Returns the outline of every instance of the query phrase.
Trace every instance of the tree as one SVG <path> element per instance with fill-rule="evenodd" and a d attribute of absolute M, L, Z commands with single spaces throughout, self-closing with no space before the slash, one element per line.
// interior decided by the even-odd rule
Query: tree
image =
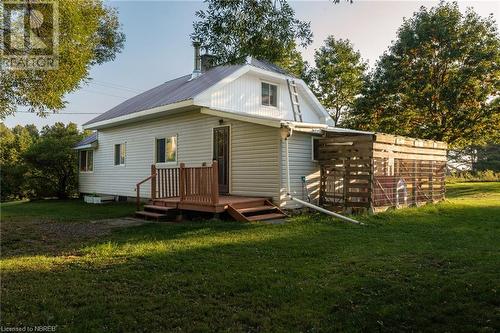
<path fill-rule="evenodd" d="M 56 123 L 52 126 L 47 126 L 43 127 L 39 140 L 31 146 L 23 155 L 29 169 L 28 179 L 30 186 L 39 197 L 46 197 L 55 196 L 59 198 L 67 198 L 77 192 L 78 157 L 73 148 L 75 144 L 84 137 L 79 131 L 76 124 L 71 123 L 66 126 L 62 123 Z"/>
<path fill-rule="evenodd" d="M 454 148 L 474 144 L 483 144 L 495 137 L 499 138 L 500 122 L 498 103 L 500 80 L 500 41 L 495 22 L 492 16 L 483 19 L 469 8 L 464 14 L 460 13 L 457 3 L 442 3 L 428 10 L 423 6 L 411 19 L 405 20 L 398 32 L 397 39 L 377 63 L 376 68 L 368 78 L 368 83 L 363 91 L 363 97 L 357 101 L 355 109 L 349 116 L 348 125 L 356 128 L 382 131 L 395 134 L 446 141 Z"/>
<path fill-rule="evenodd" d="M 202 47 L 209 53 L 215 55 L 218 63 L 235 63 L 242 62 L 247 55 L 279 64 L 299 75 L 303 72 L 304 66 L 301 55 L 296 49 L 297 45 L 305 47 L 312 43 L 312 34 L 309 22 L 304 22 L 296 19 L 294 11 L 285 0 L 208 0 L 208 9 L 195 12 L 198 20 L 193 23 L 194 31 L 191 36 L 192 40 L 201 42 Z"/>
<path fill-rule="evenodd" d="M 321 102 L 328 110 L 335 124 L 338 124 L 342 114 L 346 111 L 352 108 L 355 99 L 360 92 L 364 82 L 364 75 L 367 65 L 361 58 L 360 53 L 354 50 L 352 44 L 347 40 L 336 40 L 333 36 L 329 36 L 325 41 L 325 45 L 315 52 L 315 69 L 313 70 L 315 94 Z"/>
<path fill-rule="evenodd" d="M 2 201 L 26 196 L 26 189 L 23 187 L 24 183 L 24 175 L 26 172 L 26 166 L 24 162 L 23 155 L 37 139 L 37 131 L 35 125 L 28 125 L 25 127 L 19 125 L 11 130 L 2 123 L 0 126 L 0 167 L 1 173 L 0 177 Z"/>
<path fill-rule="evenodd" d="M 59 14 L 59 67 L 54 70 L 10 70 L 0 66 L 0 118 L 4 118 L 8 115 L 13 114 L 18 106 L 25 106 L 31 111 L 43 116 L 44 112 L 61 110 L 65 105 L 64 95 L 76 90 L 89 79 L 89 71 L 91 66 L 113 60 L 123 48 L 125 37 L 121 30 L 116 10 L 105 6 L 101 0 L 58 0 Z M 9 38 L 10 31 L 4 30 L 5 38 Z"/>

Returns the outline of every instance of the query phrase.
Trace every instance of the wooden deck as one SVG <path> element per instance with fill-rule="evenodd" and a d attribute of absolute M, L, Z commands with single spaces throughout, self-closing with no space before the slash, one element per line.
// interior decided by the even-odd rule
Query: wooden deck
<path fill-rule="evenodd" d="M 180 197 L 163 198 L 155 199 L 153 200 L 153 204 L 157 206 L 162 206 L 174 208 L 184 210 L 189 210 L 206 212 L 217 213 L 221 213 L 227 210 L 229 206 L 241 206 L 258 204 L 270 199 L 271 198 L 259 197 L 229 196 L 221 196 L 220 194 L 219 198 L 218 203 L 208 203 L 186 202 L 181 202 Z"/>
<path fill-rule="evenodd" d="M 219 195 L 218 165 L 215 160 L 211 166 L 203 165 L 199 167 L 185 167 L 184 163 L 180 164 L 179 168 L 165 168 L 157 169 L 155 165 L 151 165 L 151 175 L 136 184 L 137 200 L 137 208 L 136 215 L 146 218 L 159 219 L 167 217 L 170 211 L 180 211 L 185 210 L 212 213 L 216 214 L 226 212 L 236 220 L 244 222 L 274 219 L 286 217 L 285 213 L 271 202 L 270 198 L 262 197 Z M 144 210 L 140 210 L 141 204 L 141 185 L 150 181 L 150 202 L 144 206 Z"/>

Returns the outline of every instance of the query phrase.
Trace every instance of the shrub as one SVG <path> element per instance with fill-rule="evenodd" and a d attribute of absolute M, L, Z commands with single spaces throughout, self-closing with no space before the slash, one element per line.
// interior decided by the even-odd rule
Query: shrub
<path fill-rule="evenodd" d="M 484 170 L 486 171 L 469 172 L 471 171 L 457 172 L 453 172 L 446 177 L 446 183 L 450 183 L 450 184 L 454 183 L 469 182 L 496 182 L 500 181 L 500 172 L 495 172 L 491 170 Z"/>

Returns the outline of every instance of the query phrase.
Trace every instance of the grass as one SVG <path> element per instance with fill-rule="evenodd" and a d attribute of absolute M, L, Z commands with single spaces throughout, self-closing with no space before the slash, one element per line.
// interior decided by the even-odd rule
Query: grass
<path fill-rule="evenodd" d="M 64 214 L 55 208 L 67 205 L 56 202 L 28 203 L 2 207 L 1 310 L 0 325 L 6 326 L 57 325 L 57 332 L 75 332 L 242 331 L 246 332 L 399 331 L 495 332 L 500 330 L 499 313 L 500 183 L 450 184 L 447 201 L 439 204 L 360 217 L 367 226 L 345 224 L 319 215 L 298 216 L 285 225 L 204 221 L 181 224 L 151 224 L 89 235 L 49 244 L 38 239 L 45 229 L 27 228 L 24 238 L 4 244 L 4 240 L 19 225 L 38 225 L 38 214 L 44 218 L 44 224 L 72 227 L 89 224 L 84 220 L 129 214 L 131 206 L 103 206 L 97 210 L 72 201 Z"/>

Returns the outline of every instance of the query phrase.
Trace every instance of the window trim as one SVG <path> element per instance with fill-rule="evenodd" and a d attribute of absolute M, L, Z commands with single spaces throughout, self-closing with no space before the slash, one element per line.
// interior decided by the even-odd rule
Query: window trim
<path fill-rule="evenodd" d="M 128 142 L 124 141 L 126 142 L 116 143 L 114 144 L 113 149 L 113 158 L 114 166 L 117 167 L 123 167 L 126 165 L 127 157 L 127 147 L 126 143 Z M 119 164 L 116 164 L 116 146 L 120 146 L 120 159 Z M 124 146 L 125 152 L 123 160 L 123 163 L 121 163 L 121 148 L 122 144 Z"/>
<path fill-rule="evenodd" d="M 311 136 L 311 161 L 314 162 L 319 162 L 319 160 L 317 159 L 315 159 L 314 152 L 314 142 L 320 139 L 320 137 L 315 136 Z M 319 151 L 318 152 L 319 154 Z"/>
<path fill-rule="evenodd" d="M 273 108 L 277 109 L 279 104 L 279 84 L 263 80 L 261 80 L 260 95 L 260 105 L 263 107 L 269 108 Z M 264 104 L 263 100 L 262 87 L 263 84 L 266 84 L 270 86 L 275 86 L 276 88 L 276 105 L 268 104 L 270 105 Z"/>
<path fill-rule="evenodd" d="M 92 149 L 84 149 L 79 151 L 79 173 L 92 173 L 94 172 L 95 162 L 94 150 Z M 92 152 L 93 157 L 92 160 L 92 169 L 90 172 L 87 168 L 87 170 L 81 170 L 81 155 L 84 151 L 86 154 L 86 163 L 87 165 L 88 157 L 88 152 Z"/>
<path fill-rule="evenodd" d="M 179 141 L 179 137 L 178 133 L 177 133 L 173 135 L 169 135 L 157 136 L 154 139 L 154 153 L 153 160 L 155 165 L 164 166 L 168 166 L 168 165 L 172 166 L 178 164 L 178 153 Z M 176 148 L 175 161 L 168 161 L 167 158 L 167 140 L 174 137 L 176 138 Z M 165 162 L 157 162 L 157 156 L 158 152 L 157 151 L 157 140 L 159 140 L 160 139 L 164 139 L 165 141 Z"/>

